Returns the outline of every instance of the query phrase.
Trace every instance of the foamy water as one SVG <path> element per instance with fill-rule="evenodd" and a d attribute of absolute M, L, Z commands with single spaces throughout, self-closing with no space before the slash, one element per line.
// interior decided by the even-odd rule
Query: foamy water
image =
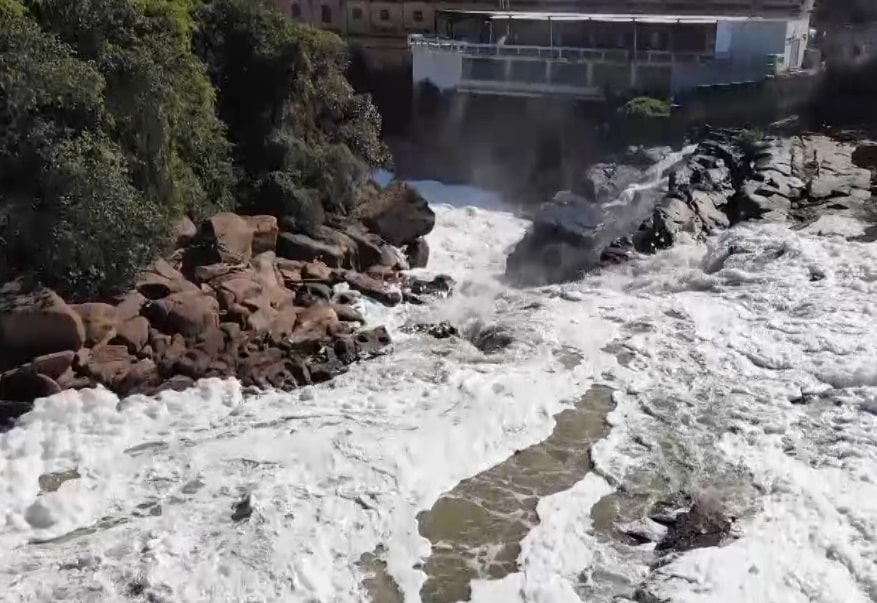
<path fill-rule="evenodd" d="M 362 364 L 328 385 L 246 398 L 235 382 L 205 381 L 195 391 L 121 403 L 106 391 L 68 392 L 40 402 L 16 429 L 0 436 L 0 591 L 8 601 L 363 601 L 359 556 L 384 545 L 389 571 L 409 601 L 418 602 L 429 543 L 418 535 L 416 515 L 457 483 L 548 437 L 553 427 L 552 416 L 598 381 L 618 390 L 610 435 L 593 450 L 597 470 L 570 489 L 539 502 L 540 524 L 524 541 L 519 574 L 473 583 L 473 601 L 484 603 L 609 601 L 644 582 L 652 594 L 674 601 L 783 602 L 816 601 L 852 603 L 877 599 L 877 248 L 828 233 L 855 230 L 850 224 L 795 232 L 780 224 L 737 228 L 704 244 L 690 243 L 570 285 L 517 292 L 498 282 L 509 247 L 519 240 L 527 226 L 486 193 L 428 183 L 420 186 L 437 208 L 430 271 L 451 273 L 460 283 L 456 295 L 430 306 L 386 309 L 368 305 L 369 319 L 388 324 L 395 338 L 394 354 Z M 738 512 L 740 539 L 727 546 L 689 552 L 652 571 L 650 545 L 628 547 L 594 532 L 590 508 L 620 484 L 628 491 L 683 489 L 717 497 Z M 444 320 L 501 325 L 513 333 L 516 343 L 500 354 L 486 357 L 465 341 L 439 341 L 399 330 L 407 322 Z M 38 475 L 73 469 L 81 475 L 53 492 L 39 495 Z M 232 521 L 233 505 L 249 493 L 254 515 L 245 523 Z M 632 355 L 623 367 L 609 350 L 621 347 Z"/>

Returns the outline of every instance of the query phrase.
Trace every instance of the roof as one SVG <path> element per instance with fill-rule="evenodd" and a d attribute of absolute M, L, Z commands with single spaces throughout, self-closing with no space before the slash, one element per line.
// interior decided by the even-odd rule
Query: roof
<path fill-rule="evenodd" d="M 451 9 L 441 9 L 436 12 L 475 15 L 479 15 L 492 19 L 541 21 L 546 20 L 559 21 L 631 22 L 660 24 L 664 23 L 669 24 L 681 23 L 686 24 L 713 24 L 722 21 L 787 21 L 788 18 L 774 17 L 766 17 L 710 15 L 675 15 L 653 14 L 599 13 L 501 11 Z"/>

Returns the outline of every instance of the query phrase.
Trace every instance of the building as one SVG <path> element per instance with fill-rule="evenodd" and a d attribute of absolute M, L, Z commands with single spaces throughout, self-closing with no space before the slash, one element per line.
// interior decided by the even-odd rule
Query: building
<path fill-rule="evenodd" d="M 441 90 L 499 95 L 559 95 L 598 100 L 613 95 L 647 94 L 670 95 L 703 85 L 758 81 L 774 75 L 801 70 L 809 34 L 809 12 L 768 16 L 550 12 L 443 10 L 436 12 L 436 35 L 413 35 L 410 40 L 414 83 L 429 82 Z"/>

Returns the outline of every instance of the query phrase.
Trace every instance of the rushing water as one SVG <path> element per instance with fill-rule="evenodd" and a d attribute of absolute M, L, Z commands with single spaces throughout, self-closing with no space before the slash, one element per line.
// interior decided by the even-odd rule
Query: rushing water
<path fill-rule="evenodd" d="M 856 603 L 877 600 L 877 246 L 847 241 L 863 227 L 840 217 L 797 232 L 779 223 L 739 227 L 703 243 L 690 242 L 568 285 L 529 290 L 508 289 L 499 279 L 508 249 L 521 238 L 527 223 L 504 210 L 500 199 L 479 191 L 424 182 L 420 187 L 435 205 L 439 221 L 429 240 L 434 256 L 429 270 L 452 274 L 460 284 L 454 297 L 424 307 L 366 308 L 371 321 L 388 323 L 396 342 L 393 354 L 357 366 L 332 383 L 299 391 L 246 396 L 235 382 L 206 381 L 190 392 L 119 402 L 105 391 L 67 392 L 40 402 L 18 428 L 0 436 L 0 589 L 4 601 L 226 601 L 417 602 L 441 572 L 430 572 L 437 558 L 456 568 L 470 551 L 440 515 L 435 532 L 427 524 L 434 513 L 468 486 L 470 499 L 484 498 L 478 484 L 510 479 L 506 493 L 521 492 L 532 473 L 508 470 L 516 452 L 538 456 L 561 435 L 577 461 L 552 485 L 531 484 L 530 495 L 513 497 L 522 521 L 497 541 L 476 523 L 470 532 L 489 553 L 462 568 L 472 600 L 480 603 L 618 601 L 640 592 L 671 601 Z M 725 546 L 694 550 L 656 563 L 652 544 L 636 545 L 616 537 L 613 526 L 638 519 L 653 502 L 682 491 L 721 506 L 736 517 L 739 539 Z M 497 325 L 514 337 L 510 347 L 486 356 L 465 340 L 436 340 L 401 329 L 408 322 L 449 320 L 467 329 Z M 594 385 L 612 388 L 614 405 L 605 435 L 600 414 L 569 432 L 562 427 Z"/>

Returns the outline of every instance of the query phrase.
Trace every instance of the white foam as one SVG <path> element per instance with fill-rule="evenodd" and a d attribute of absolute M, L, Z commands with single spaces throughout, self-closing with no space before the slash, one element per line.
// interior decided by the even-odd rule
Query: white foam
<path fill-rule="evenodd" d="M 449 273 L 459 281 L 458 294 L 432 306 L 393 309 L 363 305 L 371 321 L 390 324 L 396 353 L 360 365 L 328 385 L 245 399 L 234 381 L 205 381 L 195 391 L 118 402 L 109 392 L 68 392 L 39 402 L 18 428 L 0 436 L 0 547 L 4 552 L 0 589 L 12 601 L 119 601 L 138 583 L 157 601 L 358 601 L 363 599 L 356 562 L 362 553 L 386 546 L 389 571 L 414 603 L 424 578 L 418 564 L 429 554 L 429 544 L 417 534 L 416 516 L 453 485 L 549 435 L 552 415 L 598 380 L 618 388 L 610 435 L 593 450 L 599 473 L 538 504 L 542 523 L 524 539 L 520 573 L 497 582 L 475 581 L 472 600 L 485 603 L 574 601 L 584 587 L 593 601 L 610 601 L 609 574 L 617 578 L 619 593 L 643 580 L 651 591 L 674 601 L 868 601 L 877 597 L 877 327 L 877 247 L 772 225 L 738 228 L 703 245 L 692 242 L 575 284 L 534 291 L 511 291 L 498 282 L 508 247 L 521 238 L 527 223 L 497 208 L 467 207 L 497 200 L 483 193 L 438 206 L 430 270 Z M 729 546 L 686 553 L 654 573 L 647 568 L 648 551 L 627 549 L 593 533 L 588 509 L 617 483 L 628 483 L 639 469 L 668 475 L 675 485 L 709 488 L 740 499 L 742 538 Z M 398 330 L 407 320 L 501 323 L 517 340 L 504 354 L 490 359 L 463 342 L 437 341 Z M 50 494 L 38 495 L 38 475 L 75 468 L 82 476 Z M 231 506 L 249 491 L 255 513 L 249 522 L 232 523 Z M 614 340 L 635 354 L 626 368 L 601 349 Z M 94 525 L 96 533 L 53 544 L 28 544 Z M 432 198 L 469 193 L 418 183 Z M 791 405 L 803 393 L 838 402 Z M 559 357 L 572 351 L 583 361 L 571 370 Z M 739 483 L 755 483 L 751 505 Z"/>

